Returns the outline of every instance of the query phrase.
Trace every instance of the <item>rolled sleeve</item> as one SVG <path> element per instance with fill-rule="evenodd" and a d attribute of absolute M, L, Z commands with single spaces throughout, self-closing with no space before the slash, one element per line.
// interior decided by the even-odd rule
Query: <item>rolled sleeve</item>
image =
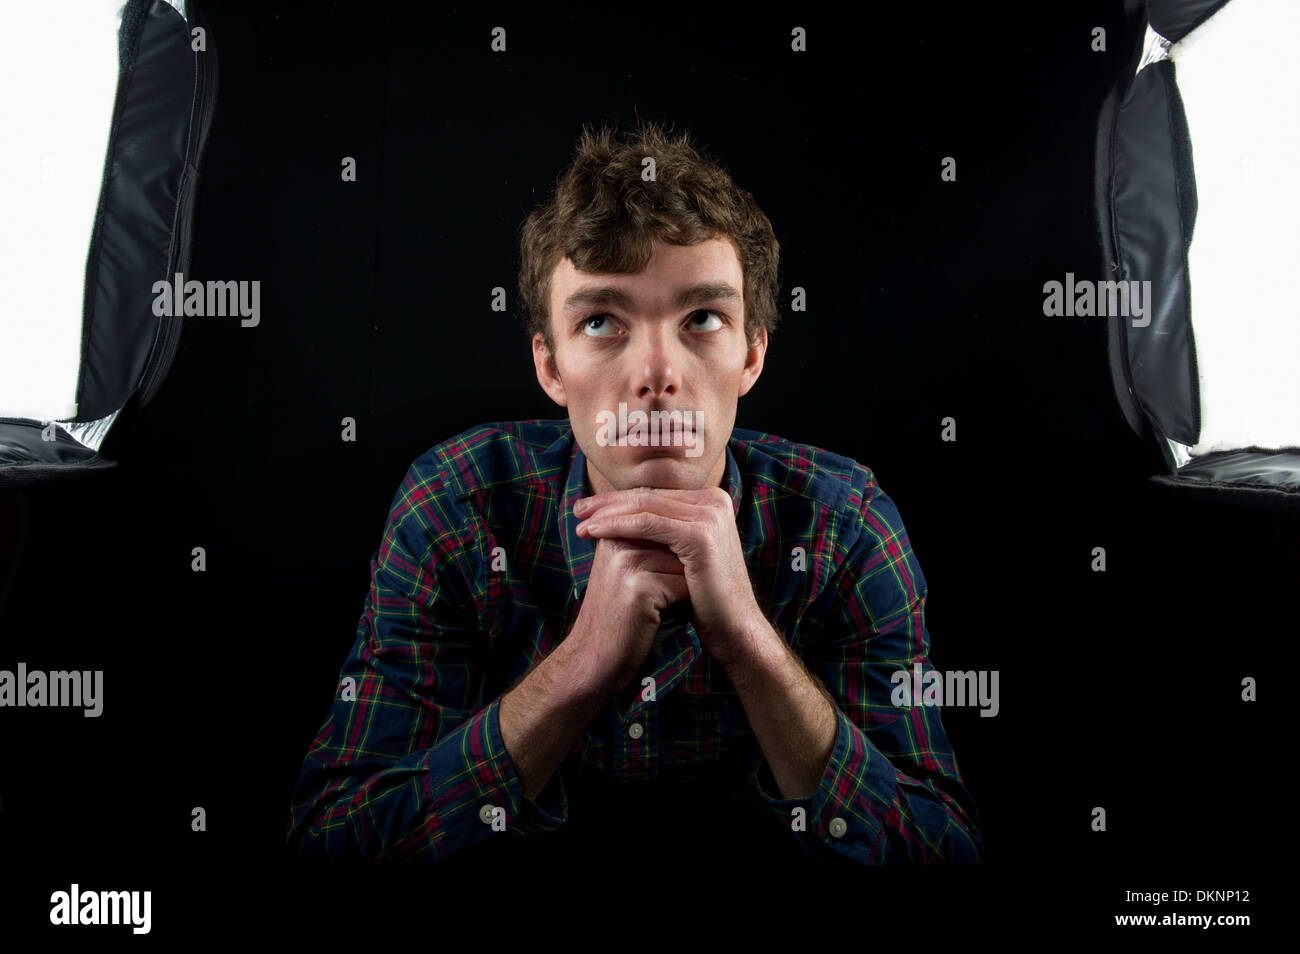
<path fill-rule="evenodd" d="M 534 800 L 524 796 L 517 772 L 507 752 L 500 730 L 500 696 L 482 712 L 483 732 L 494 751 L 501 753 L 500 762 L 492 767 L 494 772 L 500 772 L 504 780 L 508 830 L 516 836 L 528 836 L 555 830 L 568 821 L 568 799 L 561 772 L 557 768 Z"/>
<path fill-rule="evenodd" d="M 555 778 L 534 802 L 526 798 L 500 732 L 500 697 L 483 704 L 482 623 L 477 614 L 472 583 L 478 569 L 467 562 L 467 518 L 448 507 L 442 484 L 420 478 L 413 468 L 396 497 L 381 547 L 372 560 L 372 584 L 359 622 L 356 641 L 340 672 L 340 683 L 325 720 L 310 745 L 291 802 L 287 841 L 302 853 L 339 860 L 440 862 L 504 831 L 521 836 L 555 829 L 567 819 L 567 800 L 561 779 Z"/>
<path fill-rule="evenodd" d="M 891 701 L 893 673 L 918 663 L 929 669 L 929 635 L 923 619 L 927 585 L 895 506 L 864 469 L 859 471 L 863 505 L 853 518 L 854 528 L 839 548 L 843 558 L 813 617 L 812 628 L 818 631 L 807 665 L 833 697 L 837 728 L 833 751 L 815 792 L 806 799 L 778 798 L 765 759 L 751 777 L 762 798 L 790 825 L 794 808 L 806 810 L 806 831 L 796 831 L 809 855 L 819 860 L 847 859 L 858 863 L 915 862 L 979 863 L 983 849 L 974 802 L 964 784 L 936 705 L 896 706 Z"/>
<path fill-rule="evenodd" d="M 558 770 L 536 800 L 526 798 L 500 731 L 500 701 L 499 697 L 428 752 L 423 780 L 425 797 L 431 816 L 438 818 L 440 854 L 452 854 L 482 840 L 484 836 L 508 831 L 518 837 L 554 830 L 566 822 L 568 813 L 567 798 Z"/>
<path fill-rule="evenodd" d="M 817 862 L 842 858 L 862 865 L 901 860 L 979 862 L 981 845 L 962 816 L 950 812 L 926 785 L 900 776 L 893 764 L 837 706 L 835 710 L 837 729 L 832 753 L 814 794 L 801 798 L 781 798 L 765 759 L 748 779 L 759 795 L 799 838 L 807 857 Z M 804 831 L 795 830 L 793 824 L 798 808 L 804 809 Z"/>

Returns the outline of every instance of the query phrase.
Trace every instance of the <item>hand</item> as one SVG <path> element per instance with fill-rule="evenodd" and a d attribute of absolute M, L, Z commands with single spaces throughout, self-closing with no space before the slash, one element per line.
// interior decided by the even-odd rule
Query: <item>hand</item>
<path fill-rule="evenodd" d="M 629 686 L 647 657 L 664 610 L 688 596 L 682 565 L 665 545 L 633 539 L 610 538 L 597 540 L 587 587 L 574 627 L 561 645 L 576 653 L 573 674 L 581 683 L 606 693 Z"/>
<path fill-rule="evenodd" d="M 599 493 L 578 501 L 573 511 L 581 519 L 576 533 L 598 539 L 620 538 L 666 545 L 682 566 L 696 630 L 703 648 L 721 665 L 728 669 L 751 649 L 747 642 L 766 620 L 756 600 L 739 539 L 731 496 L 721 487 L 695 490 L 647 488 Z"/>

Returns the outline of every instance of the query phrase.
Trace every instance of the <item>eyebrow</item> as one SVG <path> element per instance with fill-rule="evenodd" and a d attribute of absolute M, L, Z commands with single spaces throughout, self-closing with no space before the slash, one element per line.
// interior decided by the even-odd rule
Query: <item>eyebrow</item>
<path fill-rule="evenodd" d="M 567 297 L 563 305 L 565 312 L 574 312 L 585 306 L 615 306 L 629 311 L 633 309 L 632 298 L 618 286 L 605 285 L 601 286 L 587 286 L 579 289 Z M 717 300 L 742 300 L 739 292 L 726 281 L 699 283 L 684 289 L 679 293 L 672 306 L 677 309 L 698 305 Z"/>

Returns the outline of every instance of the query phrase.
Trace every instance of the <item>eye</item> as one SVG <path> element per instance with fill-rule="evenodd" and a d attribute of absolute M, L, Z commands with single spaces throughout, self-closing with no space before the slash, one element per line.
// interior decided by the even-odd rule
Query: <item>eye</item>
<path fill-rule="evenodd" d="M 722 327 L 724 323 L 719 313 L 707 310 L 701 310 L 692 314 L 691 319 L 693 320 L 698 317 L 703 316 L 710 317 L 717 321 L 717 325 L 712 327 L 701 329 L 711 331 L 717 330 Z"/>
<path fill-rule="evenodd" d="M 608 320 L 609 316 L 602 314 L 597 314 L 589 317 L 583 321 L 583 333 L 593 337 L 602 337 L 609 336 L 613 330 L 613 326 Z M 592 327 L 593 322 L 600 326 L 593 331 Z M 602 327 L 608 330 L 601 330 Z"/>

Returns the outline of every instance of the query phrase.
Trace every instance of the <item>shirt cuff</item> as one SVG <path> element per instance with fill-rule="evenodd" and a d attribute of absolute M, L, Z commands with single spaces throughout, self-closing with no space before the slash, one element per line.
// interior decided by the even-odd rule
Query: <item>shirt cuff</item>
<path fill-rule="evenodd" d="M 878 854 L 883 843 L 880 823 L 854 805 L 854 798 L 871 797 L 870 792 L 893 792 L 896 782 L 894 766 L 869 742 L 864 733 L 835 705 L 837 725 L 835 741 L 830 758 L 816 790 L 810 797 L 789 799 L 780 796 L 766 758 L 762 759 L 749 778 L 762 798 L 801 840 L 809 857 L 823 862 L 843 858 L 865 865 L 883 860 Z"/>
<path fill-rule="evenodd" d="M 526 800 L 499 729 L 499 697 L 452 731 L 427 752 L 422 779 L 426 824 L 435 828 L 421 834 L 434 845 L 435 860 L 443 860 L 492 837 L 502 836 L 513 827 L 523 834 L 558 827 L 568 814 L 563 791 L 549 793 L 550 800 L 542 806 Z M 400 861 L 407 846 L 399 844 L 391 854 Z"/>
<path fill-rule="evenodd" d="M 483 711 L 484 726 L 494 747 L 502 753 L 502 771 L 506 778 L 507 800 L 506 810 L 508 830 L 517 836 L 533 835 L 557 829 L 568 820 L 568 799 L 561 772 L 558 767 L 534 800 L 525 796 L 515 767 L 506 749 L 499 725 L 500 696 Z"/>

